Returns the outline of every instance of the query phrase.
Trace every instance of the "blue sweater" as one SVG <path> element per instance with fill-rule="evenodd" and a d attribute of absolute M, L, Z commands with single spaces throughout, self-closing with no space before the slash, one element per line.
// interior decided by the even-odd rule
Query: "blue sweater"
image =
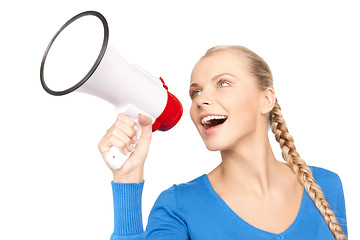
<path fill-rule="evenodd" d="M 257 228 L 249 224 L 235 214 L 213 189 L 206 174 L 205 174 L 189 182 L 173 186 L 162 192 L 156 201 L 149 215 L 147 228 L 144 232 L 142 222 L 141 199 L 144 183 L 112 183 L 114 206 L 114 231 L 110 240 L 156 239 L 187 240 L 237 239 L 247 240 L 262 239 L 266 240 L 285 239 L 297 240 L 312 239 L 334 239 L 322 216 L 304 189 L 300 208 L 296 219 L 286 230 L 279 234 L 271 233 Z M 347 231 L 345 207 L 343 190 L 341 181 L 337 174 L 321 168 L 311 167 L 315 179 L 322 189 L 331 208 L 334 212 L 347 237 Z"/>

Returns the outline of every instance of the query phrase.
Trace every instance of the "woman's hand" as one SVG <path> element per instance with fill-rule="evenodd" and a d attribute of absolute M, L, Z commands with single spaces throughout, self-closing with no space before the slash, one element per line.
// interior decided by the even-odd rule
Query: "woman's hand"
<path fill-rule="evenodd" d="M 135 182 L 139 183 L 143 181 L 143 173 L 144 165 L 150 145 L 152 134 L 152 121 L 151 117 L 144 116 L 140 114 L 138 115 L 139 121 L 142 127 L 142 131 L 140 139 L 136 139 L 136 134 L 140 129 L 136 122 L 124 114 L 119 114 L 117 120 L 110 128 L 102 138 L 98 145 L 98 147 L 104 160 L 107 165 L 113 172 L 113 182 Z M 112 146 L 116 147 L 123 153 L 131 152 L 134 149 L 130 156 L 126 161 L 121 168 L 116 170 L 111 168 L 107 162 L 106 157 Z M 135 149 L 134 145 L 137 142 Z"/>

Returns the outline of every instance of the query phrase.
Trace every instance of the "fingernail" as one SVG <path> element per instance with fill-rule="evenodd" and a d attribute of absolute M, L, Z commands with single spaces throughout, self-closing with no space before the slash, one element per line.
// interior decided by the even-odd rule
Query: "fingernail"
<path fill-rule="evenodd" d="M 122 152 L 125 154 L 129 153 L 128 152 L 127 148 L 125 146 L 123 150 L 122 148 Z"/>
<path fill-rule="evenodd" d="M 138 125 L 136 124 L 134 127 L 135 131 L 138 131 L 136 132 L 140 131 L 140 129 Z"/>
<path fill-rule="evenodd" d="M 134 150 L 135 148 L 135 147 L 132 143 L 130 146 L 130 151 Z"/>
<path fill-rule="evenodd" d="M 137 140 L 137 136 L 134 136 L 132 139 L 133 144 L 134 143 L 137 142 L 138 138 Z"/>

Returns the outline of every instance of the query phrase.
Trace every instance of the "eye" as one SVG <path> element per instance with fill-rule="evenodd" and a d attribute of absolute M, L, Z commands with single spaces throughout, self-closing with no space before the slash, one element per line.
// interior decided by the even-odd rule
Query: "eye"
<path fill-rule="evenodd" d="M 230 85 L 231 84 L 226 81 L 221 81 L 218 83 L 218 87 L 220 88 L 230 86 Z"/>
<path fill-rule="evenodd" d="M 190 92 L 190 95 L 191 99 L 192 99 L 197 96 L 201 94 L 201 91 L 199 90 L 194 90 Z"/>

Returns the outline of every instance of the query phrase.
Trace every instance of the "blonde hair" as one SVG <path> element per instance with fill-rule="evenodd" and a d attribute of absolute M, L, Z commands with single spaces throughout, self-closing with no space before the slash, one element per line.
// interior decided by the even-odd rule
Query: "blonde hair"
<path fill-rule="evenodd" d="M 314 178 L 311 170 L 300 156 L 296 149 L 293 138 L 289 132 L 281 112 L 281 109 L 276 98 L 275 104 L 269 115 L 268 124 L 275 136 L 276 141 L 279 142 L 282 150 L 282 156 L 298 177 L 299 181 L 304 187 L 306 191 L 322 215 L 326 223 L 329 227 L 336 240 L 340 240 L 347 239 L 341 227 L 329 205 L 320 187 L 316 182 Z M 209 49 L 202 58 L 209 56 L 220 51 L 234 51 L 243 54 L 250 60 L 251 72 L 257 79 L 257 86 L 262 90 L 269 88 L 273 88 L 273 80 L 271 71 L 267 63 L 262 58 L 252 51 L 247 48 L 242 46 L 227 45 L 225 46 L 217 46 Z"/>

